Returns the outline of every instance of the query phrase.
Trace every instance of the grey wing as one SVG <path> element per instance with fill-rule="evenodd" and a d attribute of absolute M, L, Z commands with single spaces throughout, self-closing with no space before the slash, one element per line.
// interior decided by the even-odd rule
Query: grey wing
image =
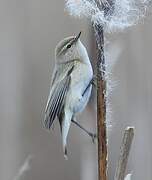
<path fill-rule="evenodd" d="M 66 77 L 61 80 L 58 83 L 54 84 L 54 88 L 52 89 L 51 90 L 50 94 L 46 108 L 45 112 L 44 125 L 47 129 L 51 129 L 50 128 L 56 117 L 61 111 L 64 105 L 65 99 L 69 88 L 71 77 L 70 75 L 74 67 L 73 65 L 68 71 Z"/>

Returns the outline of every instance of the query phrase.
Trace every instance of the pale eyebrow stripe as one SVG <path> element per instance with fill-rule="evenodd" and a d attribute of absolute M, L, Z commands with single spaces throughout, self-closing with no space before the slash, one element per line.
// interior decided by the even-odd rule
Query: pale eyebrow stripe
<path fill-rule="evenodd" d="M 65 42 L 64 41 L 64 45 L 63 43 L 60 48 L 58 50 L 57 54 L 59 54 L 63 51 L 64 52 L 63 48 L 68 44 L 72 43 L 74 39 L 73 37 L 72 39 L 68 40 Z"/>

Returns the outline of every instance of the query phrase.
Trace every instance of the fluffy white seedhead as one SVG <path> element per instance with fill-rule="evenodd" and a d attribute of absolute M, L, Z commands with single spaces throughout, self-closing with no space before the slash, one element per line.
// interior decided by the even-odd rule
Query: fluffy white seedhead
<path fill-rule="evenodd" d="M 119 30 L 123 30 L 123 29 L 131 26 L 137 23 L 140 18 L 144 16 L 148 5 L 151 4 L 151 0 L 66 0 L 66 8 L 70 14 L 74 16 L 79 18 L 84 17 L 89 18 L 94 23 L 101 24 L 107 32 L 111 32 Z M 113 2 L 113 4 L 110 3 Z"/>

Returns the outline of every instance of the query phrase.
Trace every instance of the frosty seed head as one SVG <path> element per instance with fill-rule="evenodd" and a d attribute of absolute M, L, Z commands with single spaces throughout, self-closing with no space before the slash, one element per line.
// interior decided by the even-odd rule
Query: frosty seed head
<path fill-rule="evenodd" d="M 111 32 L 120 30 L 124 30 L 124 29 L 133 25 L 137 24 L 137 23 L 141 17 L 144 17 L 147 7 L 151 2 L 150 0 L 66 0 L 66 8 L 68 11 L 70 15 L 81 18 L 83 17 L 88 18 L 94 23 L 101 24 L 106 32 Z"/>

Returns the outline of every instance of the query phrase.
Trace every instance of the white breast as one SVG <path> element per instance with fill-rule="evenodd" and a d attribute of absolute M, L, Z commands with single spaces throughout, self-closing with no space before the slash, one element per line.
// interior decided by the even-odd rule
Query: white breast
<path fill-rule="evenodd" d="M 82 63 L 79 63 L 75 66 L 74 70 L 71 75 L 71 82 L 70 89 L 67 95 L 66 104 L 67 105 L 68 105 L 72 112 L 73 111 L 75 113 L 82 112 L 85 107 L 89 99 L 91 93 L 92 85 L 90 87 L 84 95 L 83 97 L 82 95 L 83 93 L 90 82 L 93 76 L 93 72 L 92 69 L 91 64 Z"/>

